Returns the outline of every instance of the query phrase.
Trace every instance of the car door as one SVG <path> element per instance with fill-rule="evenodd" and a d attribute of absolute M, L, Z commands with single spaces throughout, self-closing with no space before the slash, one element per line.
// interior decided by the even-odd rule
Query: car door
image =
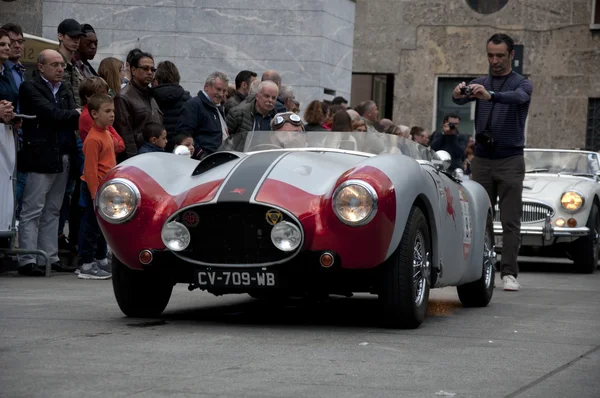
<path fill-rule="evenodd" d="M 439 199 L 439 213 L 440 218 L 439 245 L 443 268 L 443 284 L 452 284 L 460 281 L 466 269 L 466 265 L 469 258 L 472 239 L 471 235 L 472 227 L 473 206 L 469 206 L 468 199 L 461 185 L 444 173 L 437 170 L 433 167 L 427 167 L 426 169 L 435 182 Z"/>

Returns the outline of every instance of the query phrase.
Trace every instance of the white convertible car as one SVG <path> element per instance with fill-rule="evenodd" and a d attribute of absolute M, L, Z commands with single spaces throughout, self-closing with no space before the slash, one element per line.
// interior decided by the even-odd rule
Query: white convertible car
<path fill-rule="evenodd" d="M 584 273 L 593 273 L 597 267 L 600 245 L 598 239 L 600 228 L 600 164 L 598 153 L 589 151 L 569 150 L 525 149 L 526 174 L 524 182 L 521 233 L 522 240 L 520 254 L 538 256 L 567 257 L 574 261 L 575 270 Z M 496 205 L 494 228 L 497 249 L 502 246 L 502 229 L 499 210 Z"/>

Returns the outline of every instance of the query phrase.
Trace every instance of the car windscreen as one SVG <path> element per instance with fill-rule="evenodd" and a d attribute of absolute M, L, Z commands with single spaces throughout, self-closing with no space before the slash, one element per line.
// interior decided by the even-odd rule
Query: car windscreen
<path fill-rule="evenodd" d="M 332 149 L 359 152 L 376 155 L 388 153 L 396 153 L 405 155 L 417 160 L 425 160 L 430 161 L 439 157 L 431 149 L 415 142 L 396 135 L 382 133 L 366 132 L 297 131 L 252 131 L 231 135 L 221 146 L 220 151 L 227 151 L 248 152 L 270 150 L 308 148 Z"/>
<path fill-rule="evenodd" d="M 541 173 L 585 175 L 594 176 L 599 170 L 598 160 L 596 154 L 585 152 L 544 151 L 529 150 L 524 153 L 525 158 L 526 172 L 531 173 Z"/>

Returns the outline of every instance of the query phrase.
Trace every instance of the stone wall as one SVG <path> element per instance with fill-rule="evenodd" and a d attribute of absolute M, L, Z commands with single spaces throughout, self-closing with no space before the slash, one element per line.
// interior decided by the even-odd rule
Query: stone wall
<path fill-rule="evenodd" d="M 20 25 L 23 29 L 27 33 L 39 36 L 42 32 L 42 20 L 41 16 L 43 9 L 44 0 L 16 0 L 12 1 L 0 0 L 0 26 L 10 22 Z"/>
<path fill-rule="evenodd" d="M 183 86 L 194 94 L 203 87 L 205 79 L 210 72 L 218 70 L 228 73 L 232 82 L 241 69 L 251 69 L 260 74 L 267 69 L 277 69 L 282 75 L 284 84 L 292 85 L 302 105 L 315 98 L 330 98 L 322 93 L 324 88 L 335 89 L 339 95 L 349 96 L 351 83 L 353 31 L 355 2 L 348 0 L 106 0 L 45 0 L 43 8 L 43 37 L 56 39 L 56 27 L 64 18 L 75 18 L 81 23 L 90 23 L 98 33 L 99 51 L 94 63 L 108 56 L 124 58 L 129 50 L 138 47 L 153 54 L 156 61 L 170 59 L 180 68 Z"/>
<path fill-rule="evenodd" d="M 528 147 L 585 147 L 588 99 L 600 96 L 600 32 L 589 31 L 592 0 L 510 0 L 504 9 L 492 14 L 482 15 L 471 10 L 464 0 L 406 0 L 398 1 L 376 0 L 357 0 L 356 13 L 353 72 L 395 73 L 394 104 L 394 119 L 396 123 L 427 126 L 435 129 L 433 115 L 437 76 L 486 75 L 488 70 L 485 48 L 486 40 L 495 32 L 505 32 L 525 47 L 524 74 L 529 76 L 535 86 L 527 127 Z"/>

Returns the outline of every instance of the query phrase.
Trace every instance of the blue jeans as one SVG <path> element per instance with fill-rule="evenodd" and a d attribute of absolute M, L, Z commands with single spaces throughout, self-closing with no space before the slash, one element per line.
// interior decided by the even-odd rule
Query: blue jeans
<path fill-rule="evenodd" d="M 99 227 L 94 209 L 93 201 L 90 192 L 86 183 L 81 181 L 81 197 L 85 205 L 83 212 L 79 237 L 79 251 L 84 264 L 92 263 L 94 259 L 101 260 L 107 258 L 107 243 Z"/>

